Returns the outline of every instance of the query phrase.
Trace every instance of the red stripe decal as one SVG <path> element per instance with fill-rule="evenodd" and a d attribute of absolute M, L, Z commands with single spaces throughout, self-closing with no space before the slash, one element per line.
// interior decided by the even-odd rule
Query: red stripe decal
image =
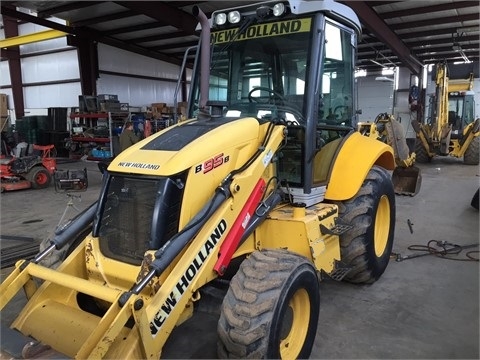
<path fill-rule="evenodd" d="M 265 186 L 265 181 L 261 178 L 256 185 L 247 201 L 221 246 L 219 253 L 219 257 L 214 267 L 214 269 L 220 276 L 224 274 L 233 254 L 237 248 L 240 240 L 243 235 L 248 224 L 256 208 L 262 197 Z"/>

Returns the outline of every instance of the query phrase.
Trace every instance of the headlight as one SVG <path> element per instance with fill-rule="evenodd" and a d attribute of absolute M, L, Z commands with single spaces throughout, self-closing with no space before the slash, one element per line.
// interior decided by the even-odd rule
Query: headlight
<path fill-rule="evenodd" d="M 285 12 L 285 7 L 283 3 L 278 3 L 273 6 L 273 15 L 277 17 L 283 15 Z"/>
<path fill-rule="evenodd" d="M 241 18 L 240 13 L 239 11 L 232 11 L 228 13 L 228 21 L 233 24 L 237 23 L 239 22 Z"/>
<path fill-rule="evenodd" d="M 220 13 L 216 15 L 215 20 L 215 24 L 218 25 L 224 25 L 226 22 L 227 17 L 225 13 Z"/>

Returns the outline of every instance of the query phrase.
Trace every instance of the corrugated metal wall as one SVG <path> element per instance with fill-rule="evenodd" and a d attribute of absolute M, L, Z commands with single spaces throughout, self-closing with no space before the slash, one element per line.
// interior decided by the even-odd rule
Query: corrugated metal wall
<path fill-rule="evenodd" d="M 179 72 L 179 66 L 139 55 L 99 43 L 98 49 L 100 77 L 97 83 L 97 93 L 118 95 L 120 102 L 127 102 L 134 107 L 148 106 L 152 103 L 161 102 L 173 105 L 174 93 Z M 25 57 L 21 59 L 23 81 L 25 85 L 24 90 L 25 106 L 27 114 L 42 114 L 50 107 L 78 107 L 78 97 L 81 93 L 78 62 L 76 49 L 68 48 L 65 37 L 51 40 L 31 44 L 21 45 L 20 50 L 22 55 L 55 50 L 67 50 L 61 52 Z M 359 121 L 373 121 L 378 114 L 383 112 L 392 113 L 394 105 L 393 82 L 376 81 L 375 76 L 357 77 L 357 104 L 362 113 L 359 117 Z M 10 86 L 10 76 L 7 61 L 0 61 L 0 86 L 8 86 L 0 91 L 8 95 L 9 109 L 14 108 Z M 46 30 L 43 26 L 27 23 L 19 25 L 19 34 L 26 34 Z M 476 101 L 476 115 L 480 117 L 480 79 L 475 79 Z M 191 81 L 191 71 L 187 71 L 187 82 Z M 0 37 L 4 39 L 4 31 L 0 28 Z M 177 101 L 183 101 L 180 93 Z M 53 84 L 40 84 L 53 81 Z"/>
<path fill-rule="evenodd" d="M 143 56 L 105 45 L 99 44 L 98 48 L 100 77 L 97 82 L 97 90 L 99 94 L 117 94 L 120 102 L 127 102 L 132 106 L 138 107 L 149 106 L 153 103 L 166 103 L 173 106 L 174 94 L 180 69 L 179 66 Z M 120 74 L 125 74 L 125 76 L 114 75 L 102 73 L 102 71 L 107 72 L 114 72 Z M 187 81 L 190 81 L 191 72 L 187 70 Z M 134 76 L 144 76 L 158 79 L 145 79 Z M 181 94 L 179 94 L 178 101 L 182 101 Z"/>
<path fill-rule="evenodd" d="M 65 37 L 20 46 L 20 55 L 30 55 L 21 59 L 22 75 L 24 86 L 25 115 L 42 114 L 50 107 L 78 107 L 78 97 L 81 93 L 78 59 L 76 49 L 68 46 Z M 97 82 L 97 94 L 116 94 L 121 102 L 125 102 L 136 107 L 148 106 L 156 102 L 164 102 L 169 105 L 173 105 L 175 90 L 180 68 L 179 66 L 100 44 L 98 45 L 100 77 Z M 0 61 L 0 86 L 5 86 L 0 92 L 8 95 L 9 109 L 13 110 L 13 103 L 8 62 Z M 28 23 L 19 25 L 19 35 L 42 31 L 48 29 L 38 25 Z M 191 71 L 187 71 L 187 82 L 190 81 Z M 115 75 L 100 73 L 103 71 L 118 73 Z M 14 111 L 9 111 L 14 122 Z M 4 38 L 3 28 L 0 32 L 0 37 Z M 177 101 L 183 101 L 180 93 Z M 140 78 L 142 76 L 152 79 Z M 56 52 L 44 54 L 50 51 Z M 35 56 L 39 52 L 44 53 Z"/>

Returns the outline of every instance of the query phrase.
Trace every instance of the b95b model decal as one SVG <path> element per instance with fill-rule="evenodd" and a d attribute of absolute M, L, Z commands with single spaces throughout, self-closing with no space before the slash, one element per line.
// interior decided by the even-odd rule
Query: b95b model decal
<path fill-rule="evenodd" d="M 205 174 L 216 168 L 229 161 L 229 157 L 228 155 L 226 156 L 222 153 L 214 157 L 205 161 L 204 163 L 200 164 L 195 167 L 195 173 L 203 172 L 203 174 Z"/>

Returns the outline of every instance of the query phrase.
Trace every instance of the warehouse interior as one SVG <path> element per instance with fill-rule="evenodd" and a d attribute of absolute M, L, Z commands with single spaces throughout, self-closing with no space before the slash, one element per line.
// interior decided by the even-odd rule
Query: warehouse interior
<path fill-rule="evenodd" d="M 326 6 L 346 6 L 358 19 L 361 33 L 352 37 L 352 81 L 339 88 L 344 75 L 334 70 L 327 75 L 333 93 L 321 96 L 320 103 L 351 86 L 346 97 L 349 123 L 326 124 L 322 132 L 328 136 L 305 143 L 318 151 L 337 136 L 330 138 L 333 131 L 347 138 L 355 130 L 370 138 L 379 133 L 378 139 L 388 144 L 392 154 L 407 153 L 388 170 L 395 192 L 389 211 L 395 230 L 385 272 L 374 283 L 358 284 L 337 268 L 340 278 L 319 270 L 320 314 L 308 357 L 315 358 L 347 359 L 432 358 L 479 359 L 479 215 L 478 211 L 480 115 L 480 10 L 477 1 L 336 1 L 324 0 Z M 201 156 L 204 150 L 158 165 L 143 151 L 160 145 L 149 139 L 160 139 L 176 150 L 195 142 L 193 137 L 168 138 L 193 117 L 201 119 L 207 109 L 207 123 L 228 113 L 228 105 L 202 105 L 202 89 L 195 76 L 201 65 L 201 27 L 196 14 L 199 8 L 213 24 L 215 14 L 223 9 L 249 9 L 260 1 L 1 1 L 0 68 L 1 187 L 0 210 L 1 282 L 7 279 L 20 259 L 34 260 L 69 223 L 73 223 L 106 198 L 107 172 L 113 180 L 121 172 L 149 174 L 146 167 L 168 168 Z M 191 291 L 198 312 L 180 314 L 181 324 L 164 332 L 170 335 L 160 352 L 163 358 L 225 358 L 225 349 L 217 351 L 224 314 L 222 302 L 230 280 L 220 280 L 213 290 Z M 21 291 L 10 301 L 0 301 L 1 349 L 18 359 L 17 331 L 35 338 L 36 329 L 16 316 L 24 308 L 33 313 Z M 209 181 L 227 181 L 214 173 L 230 160 L 223 152 L 213 154 L 215 144 L 238 140 L 231 135 L 202 143 L 211 158 L 189 165 L 190 172 L 208 174 Z M 296 204 L 302 203 L 309 213 L 315 206 L 315 175 L 301 166 L 303 194 L 289 193 L 293 217 Z M 128 123 L 144 148 L 133 146 L 140 158 L 122 151 L 120 137 Z M 336 178 L 332 164 L 318 191 L 333 191 L 329 181 L 340 180 L 346 193 L 356 174 L 346 173 Z M 449 95 L 445 111 L 439 94 L 447 84 L 464 103 L 454 123 Z M 257 85 L 266 92 L 263 80 L 242 90 L 242 99 L 261 107 L 266 105 L 251 95 Z M 348 231 L 336 218 L 330 231 L 321 222 L 320 233 L 334 238 Z M 30 357 L 57 356 L 61 345 L 42 347 L 39 353 Z M 184 197 L 208 191 L 208 186 L 199 182 L 195 191 L 186 186 Z M 398 191 L 396 174 L 403 174 L 410 189 Z M 257 17 L 259 24 L 273 14 L 273 5 L 282 1 L 268 1 L 269 14 Z M 278 86 L 270 89 L 267 104 L 279 98 Z M 137 216 L 127 216 L 119 222 L 141 219 L 144 210 L 136 207 Z M 447 116 L 447 124 L 437 133 L 430 129 Z M 198 204 L 191 205 L 185 216 L 194 216 Z M 341 204 L 327 193 L 325 204 Z M 178 191 L 164 185 L 170 200 Z M 308 160 L 307 149 L 293 155 Z M 173 205 L 156 217 L 176 212 Z M 292 161 L 282 154 L 270 161 Z M 309 247 L 317 267 L 315 244 Z M 208 194 L 201 194 L 197 203 L 207 202 Z M 338 151 L 329 161 L 343 161 Z M 353 159 L 344 169 L 358 169 Z M 450 80 L 440 84 L 442 70 Z M 398 133 L 388 133 L 390 120 Z M 151 319 L 150 330 L 162 327 Z M 294 18 L 293 4 L 285 18 Z M 293 358 L 287 348 L 280 357 Z M 89 322 L 74 318 L 78 327 Z M 271 121 L 259 113 L 258 122 Z M 377 158 L 367 166 L 384 164 Z M 76 343 L 75 329 L 67 332 Z M 241 66 L 232 58 L 227 66 Z M 139 357 L 132 349 L 125 357 Z M 379 214 L 374 221 L 389 222 Z M 32 315 L 32 325 L 42 321 Z M 303 123 L 293 112 L 294 123 Z M 164 275 L 157 285 L 169 282 Z M 116 158 L 129 165 L 115 165 Z M 314 182 L 303 184 L 309 174 Z M 333 16 L 335 25 L 343 19 Z M 145 196 L 145 208 L 152 206 Z M 282 230 L 272 231 L 280 238 Z M 108 256 L 117 250 L 104 250 Z M 97 218 L 105 207 L 99 206 Z M 103 357 L 92 352 L 90 357 Z"/>
<path fill-rule="evenodd" d="M 119 115 L 100 118 L 102 128 L 110 121 L 120 126 L 131 113 L 137 122 L 143 122 L 145 117 L 154 118 L 153 129 L 160 129 L 186 112 L 186 105 L 199 32 L 196 28 L 197 22 L 192 13 L 192 7 L 197 4 L 208 15 L 223 5 L 218 2 L 108 2 L 60 2 L 3 1 L 1 6 L 3 22 L 2 59 L 0 66 L 3 74 L 0 86 L 3 95 L 2 116 L 12 124 L 25 116 L 42 116 L 36 130 L 27 128 L 42 144 L 54 143 L 63 157 L 73 153 L 80 158 L 84 151 L 92 159 L 91 148 L 81 149 L 85 144 L 74 137 L 72 141 L 66 141 L 79 125 L 96 126 L 99 118 L 76 118 L 69 113 L 79 112 L 79 96 L 113 95 L 111 99 L 98 97 L 98 110 L 112 110 Z M 433 65 L 444 62 L 450 63 L 450 70 L 464 77 L 473 71 L 477 83 L 479 53 L 477 3 L 470 1 L 447 1 L 433 5 L 428 1 L 415 3 L 404 1 L 346 2 L 362 21 L 362 35 L 358 42 L 358 54 L 355 65 L 357 73 L 357 108 L 362 110 L 361 121 L 373 121 L 380 112 L 388 112 L 403 120 L 408 137 L 415 137 L 408 125 L 411 117 L 427 119 L 430 95 L 435 91 L 431 73 Z M 407 101 L 411 86 L 419 86 L 423 111 L 411 112 Z M 115 152 L 111 142 L 101 141 L 97 144 L 106 151 L 95 155 L 108 155 Z M 480 113 L 480 103 L 477 89 L 475 113 Z M 180 67 L 185 60 L 186 70 L 179 77 Z M 254 1 L 229 2 L 233 6 Z M 379 99 L 378 94 L 389 94 Z M 67 110 L 67 122 L 63 121 Z M 60 124 L 55 118 L 61 116 Z"/>

